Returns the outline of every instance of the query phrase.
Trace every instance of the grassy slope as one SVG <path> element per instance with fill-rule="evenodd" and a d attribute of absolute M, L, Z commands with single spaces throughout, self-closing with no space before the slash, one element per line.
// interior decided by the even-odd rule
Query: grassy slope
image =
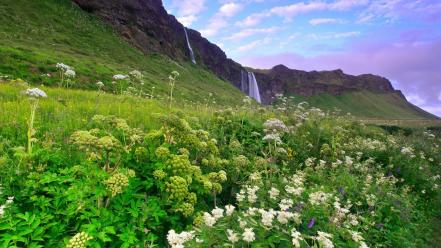
<path fill-rule="evenodd" d="M 334 110 L 334 108 L 338 108 L 344 113 L 350 113 L 355 116 L 365 118 L 403 119 L 433 119 L 434 116 L 417 108 L 416 108 L 405 101 L 395 93 L 389 94 L 376 93 L 365 91 L 356 92 L 346 93 L 339 96 L 335 96 L 327 94 L 322 94 L 307 98 L 299 96 L 295 96 L 295 102 L 305 101 L 309 102 L 312 106 L 315 106 L 325 110 Z"/>
<path fill-rule="evenodd" d="M 161 55 L 144 55 L 122 39 L 110 28 L 94 17 L 82 11 L 67 0 L 51 0 L 39 1 L 17 0 L 1 0 L 0 5 L 0 73 L 22 78 L 37 84 L 54 84 L 58 81 L 57 77 L 48 78 L 40 75 L 55 72 L 54 65 L 58 62 L 63 62 L 74 67 L 77 72 L 77 87 L 84 88 L 95 88 L 94 84 L 98 79 L 110 85 L 112 74 L 125 74 L 134 69 L 142 70 L 145 74 L 145 83 L 146 91 L 150 92 L 151 87 L 155 86 L 155 93 L 165 97 L 168 85 L 167 79 L 170 72 L 175 70 L 181 73 L 176 91 L 177 97 L 194 101 L 204 102 L 209 92 L 214 93 L 217 103 L 233 104 L 241 102 L 242 94 L 235 87 L 219 79 L 214 75 L 189 63 L 179 64 Z"/>

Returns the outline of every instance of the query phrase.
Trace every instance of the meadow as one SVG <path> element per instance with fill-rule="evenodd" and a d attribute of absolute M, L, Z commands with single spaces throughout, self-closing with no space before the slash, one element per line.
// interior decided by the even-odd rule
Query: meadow
<path fill-rule="evenodd" d="M 192 102 L 178 96 L 182 86 L 178 75 L 172 74 L 163 97 L 141 94 L 143 88 L 136 88 L 136 78 L 113 77 L 118 82 L 94 86 L 95 90 L 40 86 L 38 91 L 22 80 L 3 77 L 0 82 L 0 247 L 327 247 L 435 247 L 439 244 L 440 216 L 441 133 L 439 128 L 397 128 L 393 130 L 363 123 L 338 113 L 324 112 L 305 103 L 298 103 L 280 95 L 277 105 L 262 107 L 247 97 L 239 104 L 221 105 L 212 100 Z M 170 99 L 172 87 L 177 97 Z M 209 94 L 206 99 L 217 97 Z"/>

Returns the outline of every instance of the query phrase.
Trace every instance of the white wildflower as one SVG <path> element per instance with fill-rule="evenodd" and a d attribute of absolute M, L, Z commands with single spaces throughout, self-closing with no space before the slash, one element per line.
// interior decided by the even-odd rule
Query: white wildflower
<path fill-rule="evenodd" d="M 31 97 L 36 98 L 46 98 L 47 96 L 47 94 L 42 90 L 38 88 L 34 88 L 32 89 L 27 89 L 25 92 L 25 94 Z"/>
<path fill-rule="evenodd" d="M 286 211 L 293 206 L 293 201 L 290 199 L 282 199 L 282 200 L 279 204 L 279 206 L 282 211 Z"/>
<path fill-rule="evenodd" d="M 291 212 L 285 211 L 278 211 L 277 214 L 277 220 L 282 224 L 287 224 L 289 220 L 294 218 L 295 215 Z"/>
<path fill-rule="evenodd" d="M 280 191 L 276 188 L 272 187 L 271 190 L 268 191 L 269 194 L 271 199 L 276 200 L 279 195 Z"/>
<path fill-rule="evenodd" d="M 233 213 L 235 209 L 235 206 L 230 205 L 226 205 L 225 207 L 226 213 L 227 216 L 231 216 Z"/>
<path fill-rule="evenodd" d="M 228 229 L 227 230 L 227 235 L 228 239 L 231 243 L 235 243 L 239 241 L 239 239 L 238 234 L 233 231 L 234 230 Z"/>
<path fill-rule="evenodd" d="M 183 232 L 179 234 L 174 231 L 175 230 L 170 230 L 167 235 L 167 239 L 169 243 L 172 248 L 183 248 L 185 243 L 193 239 L 194 237 L 194 232 Z"/>
<path fill-rule="evenodd" d="M 272 223 L 276 213 L 275 211 L 271 209 L 267 211 L 260 209 L 260 213 L 262 218 L 262 223 L 263 225 L 268 227 L 272 226 Z"/>
<path fill-rule="evenodd" d="M 320 205 L 327 202 L 328 200 L 331 196 L 331 194 L 322 192 L 320 191 L 316 191 L 318 192 L 314 192 L 309 195 L 309 200 L 311 204 L 316 205 Z"/>
<path fill-rule="evenodd" d="M 242 235 L 244 241 L 248 242 L 249 243 L 254 241 L 255 239 L 255 233 L 254 233 L 252 228 L 245 228 L 245 229 Z"/>
<path fill-rule="evenodd" d="M 334 246 L 331 240 L 330 240 L 332 237 L 332 235 L 324 232 L 318 231 L 318 237 L 317 235 L 316 240 L 325 248 L 333 248 Z"/>
<path fill-rule="evenodd" d="M 95 84 L 100 88 L 101 88 L 105 86 L 103 82 L 99 81 Z"/>
<path fill-rule="evenodd" d="M 212 213 L 212 215 L 216 220 L 223 217 L 224 210 L 221 208 L 215 207 L 217 208 L 213 209 L 211 213 Z"/>
<path fill-rule="evenodd" d="M 209 226 L 210 227 L 214 226 L 216 222 L 216 218 L 211 215 L 210 213 L 204 212 L 203 217 L 205 225 Z"/>
<path fill-rule="evenodd" d="M 123 80 L 127 78 L 128 76 L 127 75 L 117 74 L 113 76 L 113 79 L 116 80 Z"/>
<path fill-rule="evenodd" d="M 66 77 L 70 78 L 74 78 L 76 76 L 76 72 L 75 71 L 71 69 L 67 69 L 64 73 Z"/>
<path fill-rule="evenodd" d="M 300 241 L 304 239 L 301 237 L 301 233 L 299 232 L 294 228 L 291 231 L 292 243 L 295 248 L 300 248 Z"/>

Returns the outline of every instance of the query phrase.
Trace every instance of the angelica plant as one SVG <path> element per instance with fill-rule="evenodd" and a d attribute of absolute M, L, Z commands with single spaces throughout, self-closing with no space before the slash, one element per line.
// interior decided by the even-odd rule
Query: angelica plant
<path fill-rule="evenodd" d="M 44 91 L 37 88 L 32 88 L 34 89 L 27 89 L 25 92 L 26 95 L 28 95 L 30 104 L 30 115 L 28 120 L 27 143 L 27 148 L 28 154 L 32 154 L 32 148 L 33 144 L 36 140 L 35 141 L 34 135 L 36 132 L 35 128 L 34 130 L 35 117 L 39 103 L 39 99 L 41 98 L 45 98 L 48 96 L 47 95 Z"/>
<path fill-rule="evenodd" d="M 173 93 L 176 81 L 180 74 L 177 71 L 173 71 L 169 76 L 170 95 L 169 98 L 169 107 L 171 110 L 173 99 Z"/>

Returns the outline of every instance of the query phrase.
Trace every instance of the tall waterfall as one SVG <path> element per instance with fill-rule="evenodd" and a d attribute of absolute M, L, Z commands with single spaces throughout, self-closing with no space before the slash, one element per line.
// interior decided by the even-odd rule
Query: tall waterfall
<path fill-rule="evenodd" d="M 193 50 L 190 43 L 187 32 L 187 28 L 185 27 L 184 26 L 185 38 L 186 36 L 187 45 L 190 55 L 191 61 L 194 63 L 192 64 L 196 64 L 196 62 Z"/>
<path fill-rule="evenodd" d="M 248 72 L 248 78 L 249 96 L 253 98 L 258 102 L 261 103 L 260 93 L 259 90 L 258 86 L 257 81 L 253 72 Z"/>
<path fill-rule="evenodd" d="M 258 102 L 261 103 L 261 99 L 259 89 L 257 82 L 257 81 L 253 72 L 242 71 L 241 74 L 241 91 L 247 94 Z"/>

